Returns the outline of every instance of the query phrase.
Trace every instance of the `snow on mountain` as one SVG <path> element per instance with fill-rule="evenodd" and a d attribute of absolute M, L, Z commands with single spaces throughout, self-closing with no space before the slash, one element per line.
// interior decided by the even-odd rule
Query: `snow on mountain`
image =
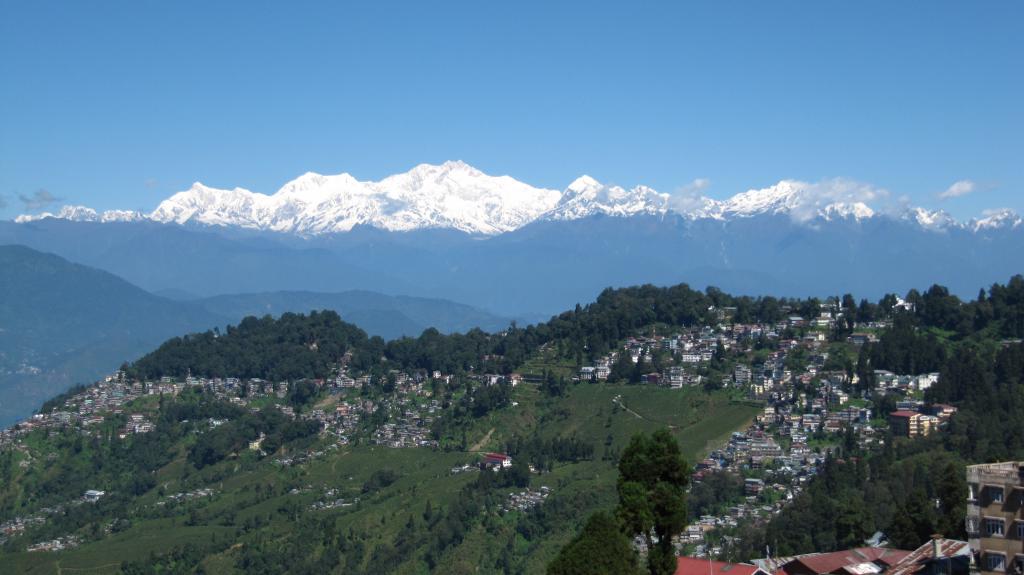
<path fill-rule="evenodd" d="M 857 220 L 874 217 L 875 213 L 861 198 L 874 198 L 878 193 L 852 183 L 839 180 L 814 184 L 795 180 L 783 180 L 772 186 L 740 193 L 712 207 L 721 218 L 738 217 L 750 217 L 763 214 L 788 215 L 798 221 L 806 221 L 819 218 L 827 220 L 844 219 L 853 219 Z"/>
<path fill-rule="evenodd" d="M 572 182 L 561 195 L 557 205 L 543 215 L 544 219 L 559 220 L 572 220 L 599 214 L 621 217 L 643 214 L 662 214 L 669 210 L 670 195 L 657 192 L 647 186 L 637 186 L 630 190 L 617 186 L 606 186 L 589 176 L 584 175 Z"/>
<path fill-rule="evenodd" d="M 193 222 L 210 225 L 233 225 L 248 228 L 308 234 L 350 231 L 356 224 L 366 224 L 392 231 L 405 231 L 424 228 L 450 228 L 477 234 L 495 234 L 513 230 L 536 219 L 555 205 L 561 195 L 557 191 L 535 188 L 507 176 L 489 176 L 461 162 L 447 162 L 439 166 L 423 164 L 406 173 L 388 177 L 378 182 L 360 182 L 348 174 L 330 176 L 308 173 L 286 184 L 276 193 L 269 196 L 242 189 L 219 190 L 196 183 L 190 190 L 176 194 L 159 205 L 150 217 L 157 221 L 182 223 Z"/>
<path fill-rule="evenodd" d="M 959 226 L 958 222 L 951 216 L 943 210 L 930 210 L 920 207 L 913 207 L 905 210 L 901 217 L 902 220 L 915 222 L 923 228 L 933 231 L 942 231 Z"/>
<path fill-rule="evenodd" d="M 969 227 L 975 231 L 1003 229 L 1004 228 L 1018 228 L 1024 221 L 1013 209 L 1005 208 L 986 212 L 984 218 L 974 219 L 970 222 Z"/>
<path fill-rule="evenodd" d="M 826 220 L 845 219 L 853 219 L 858 220 L 870 218 L 875 216 L 875 211 L 863 202 L 854 202 L 850 203 L 844 202 L 838 202 L 830 204 L 819 210 L 819 215 Z"/>
<path fill-rule="evenodd" d="M 124 210 L 111 210 L 100 213 L 93 209 L 85 206 L 64 205 L 57 214 L 46 212 L 34 215 L 20 215 L 15 218 L 15 223 L 25 223 L 50 218 L 84 222 L 99 222 L 136 221 L 146 218 L 142 213 Z"/>
<path fill-rule="evenodd" d="M 616 217 L 673 213 L 689 219 L 727 220 L 765 215 L 785 215 L 797 222 L 848 220 L 861 221 L 878 216 L 869 203 L 886 197 L 888 193 L 853 181 L 838 179 L 812 183 L 786 179 L 766 188 L 749 190 L 721 201 L 690 193 L 663 194 L 643 185 L 629 189 L 606 185 L 585 174 L 561 191 L 536 188 L 507 176 L 490 176 L 458 160 L 438 165 L 420 164 L 409 171 L 376 181 L 360 181 L 349 174 L 325 175 L 309 172 L 287 183 L 271 196 L 240 188 L 217 189 L 198 182 L 165 200 L 150 214 L 117 210 L 100 213 L 83 206 L 65 206 L 60 212 L 18 216 L 15 221 L 23 223 L 48 218 L 96 222 L 148 220 L 169 223 L 233 227 L 309 235 L 350 231 L 355 225 L 368 225 L 391 231 L 407 231 L 432 228 L 459 230 L 470 234 L 493 235 L 511 231 L 538 220 L 575 220 L 599 214 Z M 935 232 L 957 227 L 977 231 L 1019 226 L 1022 218 L 1006 209 L 961 225 L 945 212 L 911 207 L 895 217 Z"/>
<path fill-rule="evenodd" d="M 800 205 L 802 187 L 799 182 L 784 180 L 770 187 L 741 193 L 721 203 L 717 207 L 719 213 L 725 216 L 746 217 L 763 214 L 771 214 L 788 213 Z"/>

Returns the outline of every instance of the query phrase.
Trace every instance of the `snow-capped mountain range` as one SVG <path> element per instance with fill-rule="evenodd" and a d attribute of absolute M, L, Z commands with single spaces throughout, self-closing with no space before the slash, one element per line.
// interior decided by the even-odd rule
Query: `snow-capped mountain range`
<path fill-rule="evenodd" d="M 661 193 L 643 185 L 629 189 L 605 185 L 586 175 L 577 179 L 562 191 L 536 188 L 507 176 L 491 176 L 457 160 L 438 165 L 422 164 L 405 173 L 394 175 L 379 181 L 360 181 L 346 173 L 338 175 L 303 174 L 270 196 L 240 188 L 229 190 L 212 188 L 199 183 L 162 201 L 150 214 L 120 210 L 99 212 L 83 206 L 65 206 L 57 213 L 18 216 L 15 221 L 21 223 L 47 218 L 102 222 L 149 220 L 157 222 L 232 227 L 309 235 L 345 232 L 357 225 L 369 225 L 391 231 L 407 231 L 429 228 L 447 228 L 480 235 L 495 235 L 512 231 L 538 220 L 575 220 L 599 214 L 620 217 L 674 213 L 690 219 L 730 220 L 766 214 L 788 215 L 798 222 L 869 219 L 882 214 L 865 203 L 883 194 L 856 184 L 837 180 L 825 186 L 787 179 L 767 188 L 744 192 L 722 201 L 700 196 Z M 934 231 L 957 227 L 977 231 L 1021 226 L 1022 217 L 1006 209 L 961 224 L 944 212 L 905 207 L 899 213 L 884 213 Z"/>

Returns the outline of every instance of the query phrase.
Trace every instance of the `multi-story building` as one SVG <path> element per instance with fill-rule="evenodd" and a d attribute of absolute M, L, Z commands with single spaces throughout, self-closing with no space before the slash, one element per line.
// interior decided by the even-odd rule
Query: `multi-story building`
<path fill-rule="evenodd" d="M 970 546 L 977 559 L 977 563 L 981 573 L 1024 573 L 1024 461 L 973 465 L 967 467 L 966 476 L 969 491 L 966 518 L 966 526 Z"/>
<path fill-rule="evenodd" d="M 889 418 L 890 426 L 894 435 L 908 437 L 926 436 L 937 426 L 937 418 L 919 413 L 914 411 L 904 410 L 898 410 L 889 414 Z"/>

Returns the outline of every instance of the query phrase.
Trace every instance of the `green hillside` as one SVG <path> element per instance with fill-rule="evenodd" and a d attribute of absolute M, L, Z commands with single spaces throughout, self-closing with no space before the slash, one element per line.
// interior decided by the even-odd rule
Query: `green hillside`
<path fill-rule="evenodd" d="M 244 568 L 247 549 L 259 549 L 264 562 L 277 555 L 309 559 L 327 553 L 326 533 L 347 537 L 345 545 L 361 548 L 361 559 L 347 559 L 354 571 L 378 572 L 375 551 L 404 536 L 414 538 L 407 555 L 388 563 L 387 572 L 425 573 L 432 563 L 438 572 L 498 572 L 508 548 L 512 562 L 526 574 L 542 570 L 591 511 L 615 505 L 615 462 L 598 453 L 590 460 L 556 463 L 551 472 L 529 478 L 532 489 L 548 486 L 552 491 L 542 520 L 528 513 L 479 510 L 468 519 L 461 540 L 438 549 L 423 513 L 428 502 L 437 515 L 443 515 L 470 492 L 485 505 L 493 507 L 521 488 L 512 486 L 479 487 L 482 471 L 451 474 L 451 468 L 481 460 L 478 452 L 502 448 L 513 436 L 538 432 L 544 437 L 575 436 L 579 441 L 615 451 L 623 448 L 634 432 L 671 426 L 692 461 L 711 443 L 746 425 L 759 408 L 729 400 L 726 394 L 607 384 L 578 385 L 562 398 L 544 398 L 535 385 L 521 384 L 511 392 L 517 406 L 501 410 L 474 422 L 466 432 L 473 451 L 443 451 L 419 448 L 391 449 L 375 446 L 346 446 L 300 466 L 285 467 L 247 451 L 198 471 L 186 459 L 191 436 L 174 442 L 169 448 L 174 457 L 153 470 L 155 486 L 122 502 L 111 502 L 110 514 L 130 523 L 128 528 L 62 553 L 9 553 L 0 556 L 19 573 L 118 573 L 124 561 L 141 561 L 192 544 L 205 556 L 200 563 L 209 572 L 260 572 L 254 567 Z M 16 473 L 0 500 L 8 510 L 25 502 L 41 480 L 34 472 Z M 207 487 L 214 495 L 172 507 L 156 505 L 170 494 L 195 491 Z M 105 456 L 86 449 L 54 464 L 52 469 L 78 468 Z M 360 497 L 357 505 L 314 512 L 308 507 L 333 490 L 328 499 Z M 378 490 L 365 491 L 365 486 L 379 470 L 395 470 L 396 481 Z M 284 447 L 282 455 L 325 450 L 332 442 L 317 440 Z M 61 439 L 40 439 L 40 451 L 59 446 Z M 310 545 L 303 554 L 293 554 L 293 546 Z M 145 399 L 132 407 L 145 413 Z M 615 406 L 617 396 L 629 410 Z"/>

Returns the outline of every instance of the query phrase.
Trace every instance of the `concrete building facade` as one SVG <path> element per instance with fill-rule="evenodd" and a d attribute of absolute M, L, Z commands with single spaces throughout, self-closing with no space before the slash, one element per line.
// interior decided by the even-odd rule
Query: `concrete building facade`
<path fill-rule="evenodd" d="M 970 546 L 976 558 L 978 569 L 981 573 L 1024 573 L 1024 461 L 973 465 L 967 467 L 968 497 L 966 519 L 966 527 Z"/>

